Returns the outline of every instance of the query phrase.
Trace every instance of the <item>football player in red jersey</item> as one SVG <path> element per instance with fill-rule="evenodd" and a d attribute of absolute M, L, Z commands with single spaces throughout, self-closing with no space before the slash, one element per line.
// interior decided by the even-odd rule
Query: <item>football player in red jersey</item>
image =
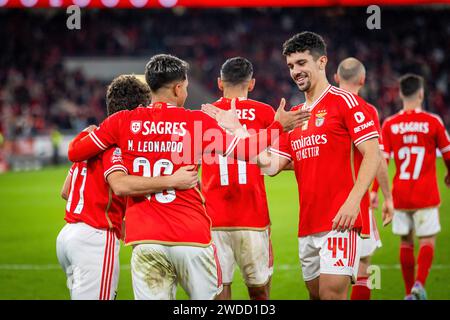
<path fill-rule="evenodd" d="M 275 140 L 282 131 L 287 131 L 301 124 L 304 120 L 309 118 L 309 112 L 301 111 L 284 111 L 284 99 L 275 116 L 275 121 L 267 128 L 251 137 L 238 121 L 228 128 L 233 135 L 229 135 L 217 125 L 216 121 L 201 111 L 184 109 L 184 104 L 187 97 L 188 80 L 187 76 L 188 66 L 185 61 L 171 55 L 161 54 L 152 57 L 146 67 L 145 77 L 152 94 L 151 104 L 146 107 L 139 107 L 131 111 L 121 111 L 109 117 L 95 130 L 86 137 L 78 136 L 69 144 L 69 160 L 80 161 L 92 157 L 110 146 L 115 144 L 121 147 L 126 168 L 134 175 L 152 176 L 169 175 L 176 169 L 184 165 L 197 164 L 204 153 L 215 152 L 226 156 L 234 152 L 233 156 L 247 160 L 253 158 Z M 126 212 L 126 229 L 125 244 L 134 246 L 131 262 L 134 294 L 137 299 L 174 299 L 178 282 L 185 290 L 191 299 L 214 299 L 221 290 L 221 271 L 217 259 L 215 247 L 211 240 L 211 221 L 205 210 L 203 196 L 197 188 L 179 191 L 170 189 L 145 197 L 129 197 Z M 233 116 L 236 109 L 231 108 Z"/>
<path fill-rule="evenodd" d="M 450 171 L 450 138 L 440 117 L 434 114 L 422 110 L 424 95 L 424 81 L 422 77 L 412 74 L 408 74 L 400 78 L 400 95 L 403 105 L 403 110 L 385 120 L 382 128 L 385 156 L 388 160 L 392 153 L 397 168 L 393 183 L 393 198 L 395 211 L 393 221 L 393 233 L 401 237 L 400 254 L 400 259 L 406 294 L 405 299 L 412 300 L 416 299 L 423 300 L 427 298 L 425 287 L 426 280 L 433 260 L 436 236 L 440 231 L 439 214 L 440 196 L 438 188 L 436 173 L 436 149 L 440 150 L 448 170 Z M 419 238 L 419 252 L 417 260 L 417 273 L 415 277 L 414 234 Z M 445 178 L 446 186 L 450 187 L 450 177 L 448 172 Z"/>
<path fill-rule="evenodd" d="M 71 298 L 75 300 L 81 299 L 86 300 L 97 299 L 104 300 L 115 299 L 119 276 L 119 252 L 122 229 L 122 222 L 125 211 L 126 199 L 118 196 L 153 193 L 160 191 L 168 187 L 183 188 L 191 188 L 196 184 L 197 178 L 196 173 L 188 170 L 193 168 L 182 168 L 172 176 L 151 178 L 127 176 L 127 170 L 124 166 L 120 149 L 113 147 L 96 157 L 87 161 L 79 162 L 72 165 L 61 192 L 62 197 L 67 200 L 65 219 L 67 223 L 58 235 L 57 242 L 57 253 L 58 259 L 68 278 L 68 282 Z M 150 89 L 133 76 L 120 76 L 113 80 L 108 88 L 106 98 L 108 116 L 124 109 L 132 109 L 141 104 L 146 106 L 150 101 Z M 90 126 L 84 134 L 92 131 L 95 126 Z"/>
<path fill-rule="evenodd" d="M 372 213 L 373 205 L 376 201 L 371 201 L 372 208 L 368 207 L 371 225 L 370 238 L 361 240 L 361 254 L 359 267 L 357 281 L 352 287 L 351 300 L 370 300 L 371 288 L 368 282 L 369 275 L 367 270 L 370 265 L 370 258 L 378 247 L 381 247 L 381 242 L 378 231 L 375 218 Z M 357 95 L 365 83 L 366 75 L 366 71 L 364 65 L 355 58 L 351 57 L 343 60 L 339 65 L 334 79 L 340 88 Z M 382 209 L 383 226 L 387 225 L 391 222 L 394 210 L 393 205 L 392 194 L 389 185 L 389 178 L 387 164 L 385 161 L 381 161 L 376 176 L 384 197 L 384 201 Z M 375 123 L 377 130 L 380 135 L 378 139 L 380 146 L 380 150 L 383 151 L 383 144 L 381 136 L 381 129 L 379 121 L 377 109 L 372 105 L 368 103 L 367 107 Z M 371 197 L 378 198 L 376 191 L 371 191 Z"/>
<path fill-rule="evenodd" d="M 231 285 L 236 264 L 239 266 L 248 290 L 251 300 L 264 300 L 269 298 L 270 279 L 273 272 L 273 260 L 270 236 L 270 221 L 263 174 L 257 164 L 218 155 L 214 155 L 211 161 L 202 160 L 202 192 L 205 196 L 207 212 L 212 221 L 212 237 L 218 250 L 218 256 L 222 271 L 222 277 L 224 288 L 221 294 L 220 299 L 231 299 Z M 217 83 L 224 96 L 212 104 L 223 110 L 230 110 L 233 98 L 240 123 L 250 131 L 257 132 L 268 127 L 273 121 L 275 112 L 271 106 L 248 98 L 249 91 L 253 90 L 255 83 L 253 76 L 253 67 L 250 61 L 241 57 L 235 57 L 228 60 L 222 65 Z"/>
<path fill-rule="evenodd" d="M 295 110 L 304 109 L 311 111 L 311 117 L 305 124 L 282 135 L 278 143 L 273 143 L 269 153 L 264 152 L 258 156 L 258 161 L 266 173 L 273 175 L 285 168 L 289 161 L 293 161 L 298 187 L 300 207 L 299 228 L 299 253 L 304 277 L 311 299 L 347 299 L 350 280 L 356 280 L 360 250 L 360 237 L 370 237 L 370 221 L 368 211 L 360 209 L 369 206 L 369 197 L 367 191 L 374 178 L 379 166 L 381 158 L 377 139 L 379 135 L 364 100 L 349 92 L 330 85 L 326 77 L 325 68 L 327 63 L 326 46 L 321 36 L 312 32 L 302 32 L 287 40 L 283 46 L 283 52 L 292 78 L 301 92 L 305 93 L 306 102 L 292 109 Z M 204 111 L 212 115 L 226 128 L 235 126 L 237 119 L 230 116 L 230 112 L 217 110 L 214 106 L 203 106 Z"/>

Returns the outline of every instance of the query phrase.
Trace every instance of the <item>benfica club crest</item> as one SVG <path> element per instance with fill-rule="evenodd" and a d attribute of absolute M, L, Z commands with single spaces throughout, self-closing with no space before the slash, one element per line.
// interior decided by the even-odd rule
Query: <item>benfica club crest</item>
<path fill-rule="evenodd" d="M 130 129 L 132 133 L 136 134 L 140 132 L 142 127 L 142 121 L 132 121 L 130 125 Z"/>
<path fill-rule="evenodd" d="M 325 110 L 324 112 L 320 112 L 316 114 L 316 119 L 315 123 L 316 127 L 319 127 L 323 125 L 324 123 L 326 114 L 327 114 Z"/>

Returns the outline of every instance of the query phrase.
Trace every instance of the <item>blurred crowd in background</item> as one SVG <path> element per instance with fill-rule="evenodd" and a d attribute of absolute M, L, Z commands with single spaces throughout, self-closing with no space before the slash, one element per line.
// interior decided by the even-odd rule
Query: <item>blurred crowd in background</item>
<path fill-rule="evenodd" d="M 426 109 L 439 114 L 450 126 L 450 40 L 450 25 L 444 17 L 450 10 L 445 8 L 419 8 L 382 8 L 381 30 L 369 30 L 366 26 L 367 15 L 364 8 L 317 8 L 189 10 L 185 9 L 163 10 L 82 10 L 82 29 L 71 31 L 65 28 L 67 16 L 64 10 L 0 10 L 0 131 L 3 136 L 0 140 L 28 137 L 58 129 L 78 131 L 90 123 L 99 123 L 105 116 L 105 90 L 107 83 L 88 78 L 79 70 L 71 71 L 65 70 L 62 61 L 65 56 L 131 56 L 148 57 L 156 53 L 171 53 L 188 61 L 192 67 L 190 76 L 216 96 L 220 94 L 215 85 L 221 64 L 230 56 L 244 56 L 253 62 L 257 85 L 250 98 L 263 101 L 277 107 L 281 97 L 286 97 L 291 105 L 302 102 L 302 96 L 290 78 L 281 49 L 282 43 L 296 32 L 311 30 L 323 35 L 328 45 L 329 63 L 327 69 L 331 83 L 339 60 L 354 55 L 365 64 L 368 72 L 366 85 L 362 94 L 367 100 L 378 107 L 381 119 L 394 113 L 401 107 L 398 97 L 397 76 L 407 72 L 417 72 L 427 79 Z"/>

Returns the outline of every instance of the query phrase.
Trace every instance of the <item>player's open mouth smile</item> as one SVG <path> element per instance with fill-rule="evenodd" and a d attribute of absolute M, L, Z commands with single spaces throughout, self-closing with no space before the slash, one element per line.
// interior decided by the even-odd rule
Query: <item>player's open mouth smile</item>
<path fill-rule="evenodd" d="M 298 85 L 304 85 L 306 82 L 307 76 L 303 74 L 298 76 L 295 79 L 295 80 Z"/>

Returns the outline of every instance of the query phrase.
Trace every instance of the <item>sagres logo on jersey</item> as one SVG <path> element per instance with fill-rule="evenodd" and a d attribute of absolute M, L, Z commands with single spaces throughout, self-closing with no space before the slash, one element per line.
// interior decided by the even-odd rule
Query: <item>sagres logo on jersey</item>
<path fill-rule="evenodd" d="M 130 129 L 132 133 L 136 134 L 140 132 L 142 127 L 142 121 L 131 121 L 130 125 Z"/>
<path fill-rule="evenodd" d="M 316 114 L 316 119 L 315 123 L 316 127 L 319 127 L 323 125 L 325 120 L 325 117 L 327 113 L 326 110 L 321 110 L 317 113 Z"/>

